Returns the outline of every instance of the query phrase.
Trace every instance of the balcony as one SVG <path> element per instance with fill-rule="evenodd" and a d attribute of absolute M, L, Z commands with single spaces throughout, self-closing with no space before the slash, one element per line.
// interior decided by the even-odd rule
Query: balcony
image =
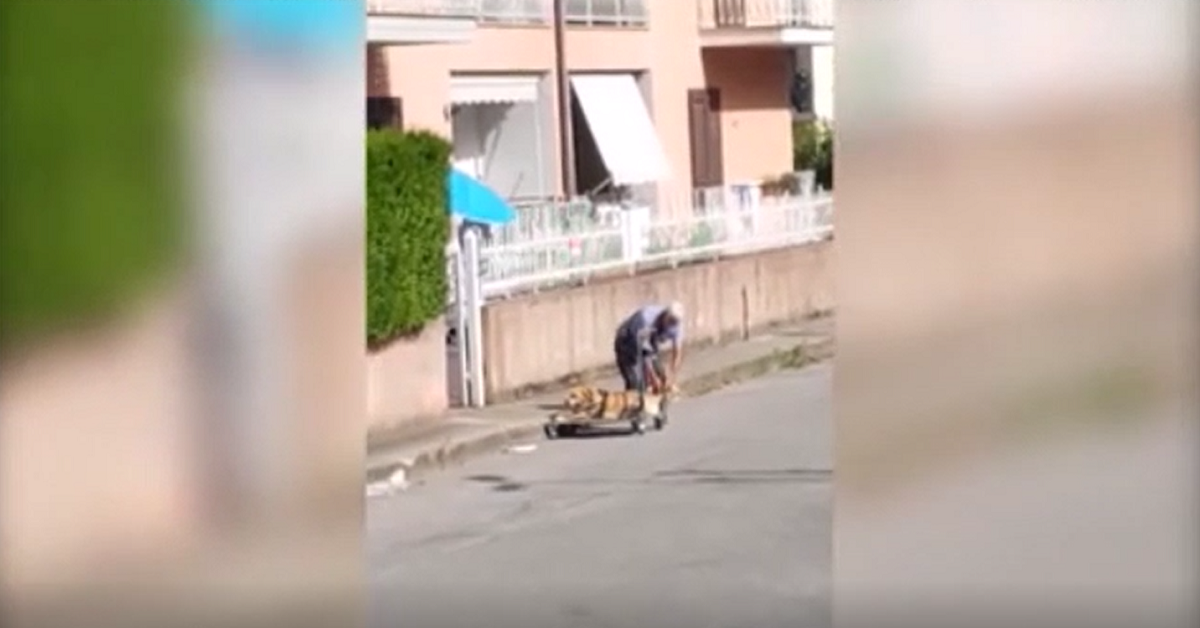
<path fill-rule="evenodd" d="M 553 19 L 553 0 L 367 0 L 368 13 L 425 17 L 471 19 L 481 25 L 513 26 L 532 25 L 550 25 Z M 573 26 L 643 27 L 647 22 L 646 0 L 564 0 L 565 21 Z"/>
<path fill-rule="evenodd" d="M 829 44 L 833 43 L 834 17 L 834 0 L 697 0 L 699 26 L 704 46 L 779 46 Z"/>

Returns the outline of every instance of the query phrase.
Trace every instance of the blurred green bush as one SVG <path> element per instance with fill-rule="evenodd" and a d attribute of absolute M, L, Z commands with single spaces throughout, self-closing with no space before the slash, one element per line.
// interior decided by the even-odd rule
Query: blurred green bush
<path fill-rule="evenodd" d="M 176 98 L 185 73 L 187 30 L 186 2 L 44 2 L 26 1 L 0 2 L 0 346 L 3 350 L 77 323 L 92 322 L 112 316 L 151 287 L 178 256 L 184 228 Z"/>
<path fill-rule="evenodd" d="M 450 167 L 451 145 L 444 139 L 427 131 L 403 131 L 384 129 L 369 131 L 367 135 L 367 347 L 376 348 L 397 338 L 417 333 L 429 322 L 444 314 L 448 287 L 445 249 L 451 233 L 446 182 Z"/>

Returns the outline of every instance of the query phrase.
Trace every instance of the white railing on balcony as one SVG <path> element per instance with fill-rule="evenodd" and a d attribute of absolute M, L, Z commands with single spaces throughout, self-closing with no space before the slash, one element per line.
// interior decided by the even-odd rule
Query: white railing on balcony
<path fill-rule="evenodd" d="M 834 28 L 834 0 L 696 0 L 697 4 L 700 28 L 706 30 L 752 28 L 806 28 L 829 29 Z"/>
<path fill-rule="evenodd" d="M 553 0 L 367 0 L 368 14 L 381 14 L 471 18 L 483 24 L 550 24 L 553 18 Z M 564 18 L 569 25 L 607 26 L 644 26 L 647 20 L 646 0 L 564 0 Z"/>
<path fill-rule="evenodd" d="M 623 208 L 616 206 L 592 206 L 586 203 L 556 204 L 523 208 L 517 223 L 497 230 L 482 241 L 479 258 L 484 297 L 489 298 L 577 283 L 596 275 L 680 263 L 822 240 L 832 235 L 833 197 L 826 192 L 763 198 L 757 189 L 728 187 L 692 195 L 706 202 L 695 205 L 692 212 L 653 214 L 649 208 Z"/>
<path fill-rule="evenodd" d="M 646 4 L 648 0 L 564 0 L 564 18 L 567 23 L 573 25 L 604 26 L 645 26 L 648 20 Z"/>
<path fill-rule="evenodd" d="M 368 13 L 399 15 L 468 18 L 486 24 L 549 24 L 552 18 L 551 3 L 547 0 L 367 0 Z"/>

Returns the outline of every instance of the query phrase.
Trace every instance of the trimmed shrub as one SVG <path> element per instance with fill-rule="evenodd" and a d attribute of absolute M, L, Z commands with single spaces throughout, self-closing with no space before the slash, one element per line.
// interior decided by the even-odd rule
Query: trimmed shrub
<path fill-rule="evenodd" d="M 397 338 L 417 334 L 427 323 L 444 314 L 448 287 L 445 248 L 451 233 L 446 184 L 452 147 L 445 139 L 427 131 L 402 131 L 385 129 L 367 131 L 367 345 L 375 349 Z"/>
<path fill-rule="evenodd" d="M 187 7 L 175 2 L 0 2 L 0 190 L 0 350 L 7 351 L 76 324 L 96 323 L 115 316 L 165 277 L 182 243 L 184 221 L 174 100 L 180 85 L 186 50 Z"/>

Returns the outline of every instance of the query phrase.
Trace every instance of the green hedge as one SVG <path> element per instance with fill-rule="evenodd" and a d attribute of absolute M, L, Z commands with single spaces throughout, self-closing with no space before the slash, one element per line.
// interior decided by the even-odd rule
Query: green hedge
<path fill-rule="evenodd" d="M 451 153 L 450 143 L 428 131 L 399 131 L 386 129 L 367 131 L 367 341 L 369 347 L 375 348 L 397 338 L 414 334 L 445 311 L 447 290 L 445 247 L 451 232 L 446 186 Z"/>
<path fill-rule="evenodd" d="M 94 322 L 116 315 L 158 280 L 177 257 L 183 233 L 176 98 L 184 72 L 188 7 L 176 2 L 50 2 L 22 0 L 0 3 L 0 346 L 4 351 L 78 323 Z"/>

